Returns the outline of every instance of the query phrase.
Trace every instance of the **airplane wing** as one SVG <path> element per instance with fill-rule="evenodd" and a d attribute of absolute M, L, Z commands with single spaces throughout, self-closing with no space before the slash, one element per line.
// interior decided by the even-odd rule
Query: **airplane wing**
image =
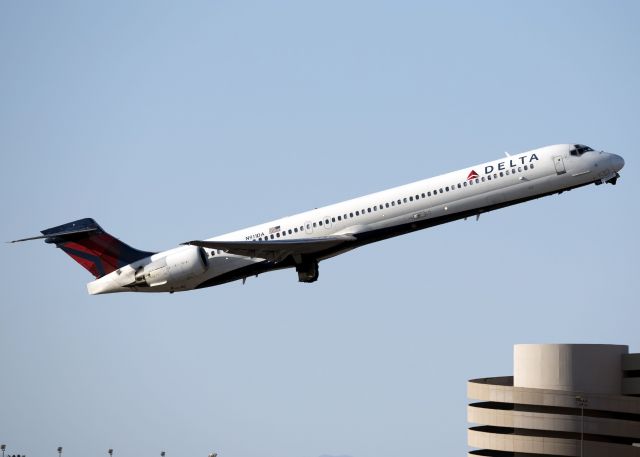
<path fill-rule="evenodd" d="M 234 241 L 205 241 L 195 240 L 182 243 L 184 245 L 191 245 L 205 248 L 222 250 L 229 253 L 254 258 L 262 258 L 274 261 L 279 262 L 291 255 L 293 256 L 312 255 L 326 249 L 357 240 L 353 235 L 338 235 L 326 237 L 310 238 L 298 240 Z"/>

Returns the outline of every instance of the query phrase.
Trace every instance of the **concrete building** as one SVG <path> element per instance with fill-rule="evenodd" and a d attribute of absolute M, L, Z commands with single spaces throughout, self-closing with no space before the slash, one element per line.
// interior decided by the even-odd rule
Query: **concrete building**
<path fill-rule="evenodd" d="M 468 398 L 479 401 L 468 406 L 468 422 L 476 424 L 468 429 L 468 445 L 476 450 L 469 451 L 468 456 L 523 457 L 561 456 L 610 457 L 640 456 L 640 354 L 629 354 L 627 345 L 561 344 L 520 344 L 514 346 L 514 376 L 473 379 L 467 383 Z"/>

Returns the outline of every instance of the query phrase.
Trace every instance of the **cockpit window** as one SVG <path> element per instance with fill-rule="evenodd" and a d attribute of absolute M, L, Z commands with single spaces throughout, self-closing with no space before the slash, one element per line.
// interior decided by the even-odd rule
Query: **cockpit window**
<path fill-rule="evenodd" d="M 584 153 L 590 151 L 594 151 L 591 147 L 584 145 L 577 144 L 570 150 L 570 154 L 574 156 L 580 156 Z"/>

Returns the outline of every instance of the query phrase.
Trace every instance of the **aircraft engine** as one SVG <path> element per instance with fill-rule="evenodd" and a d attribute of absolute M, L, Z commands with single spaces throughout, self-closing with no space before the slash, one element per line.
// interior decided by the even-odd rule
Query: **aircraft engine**
<path fill-rule="evenodd" d="M 139 286 L 147 286 L 152 287 L 168 284 L 175 287 L 180 287 L 188 280 L 203 273 L 208 267 L 205 251 L 199 247 L 189 246 L 168 255 L 164 258 L 157 260 L 138 269 L 135 273 L 135 284 Z"/>
<path fill-rule="evenodd" d="M 169 268 L 169 278 L 171 282 L 179 285 L 186 280 L 190 279 L 199 275 L 206 271 L 208 265 L 206 253 L 202 247 L 189 246 L 167 256 L 167 264 Z"/>

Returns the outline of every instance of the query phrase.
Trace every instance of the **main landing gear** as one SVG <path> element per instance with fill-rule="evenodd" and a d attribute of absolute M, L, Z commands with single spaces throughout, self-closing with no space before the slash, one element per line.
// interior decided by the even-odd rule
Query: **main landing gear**
<path fill-rule="evenodd" d="M 317 259 L 309 259 L 296 265 L 296 269 L 298 276 L 299 282 L 310 283 L 317 281 L 319 274 L 319 267 Z"/>

